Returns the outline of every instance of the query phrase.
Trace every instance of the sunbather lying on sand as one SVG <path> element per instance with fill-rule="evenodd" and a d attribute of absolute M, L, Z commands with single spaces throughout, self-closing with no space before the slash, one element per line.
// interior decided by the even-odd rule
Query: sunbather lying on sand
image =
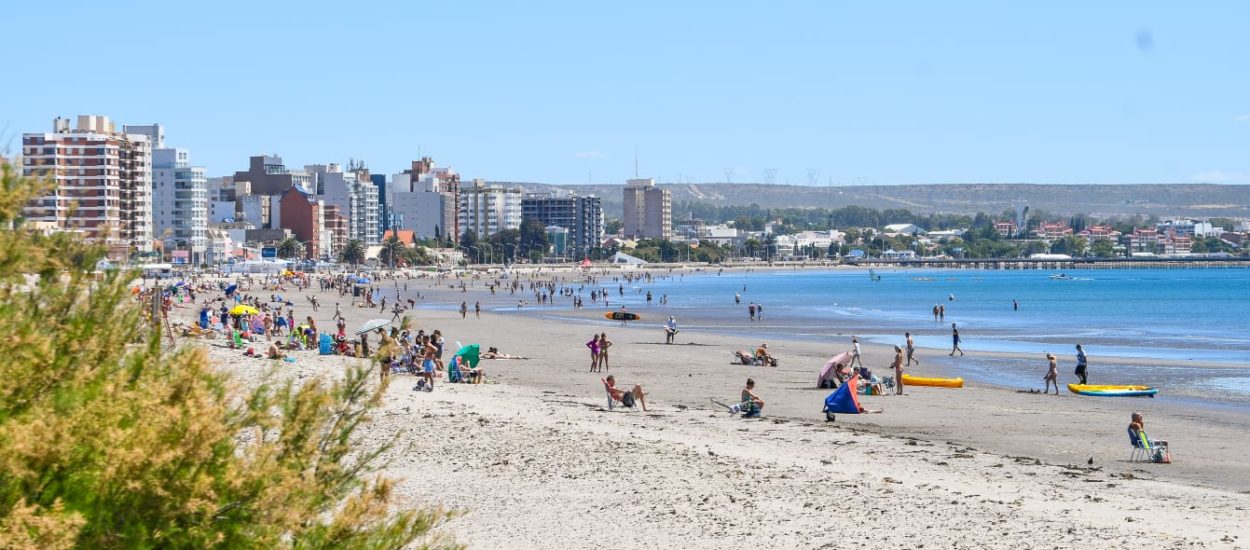
<path fill-rule="evenodd" d="M 487 351 L 481 354 L 480 359 L 528 359 L 528 357 L 520 356 L 515 356 L 508 354 L 500 353 L 496 347 L 490 347 Z"/>

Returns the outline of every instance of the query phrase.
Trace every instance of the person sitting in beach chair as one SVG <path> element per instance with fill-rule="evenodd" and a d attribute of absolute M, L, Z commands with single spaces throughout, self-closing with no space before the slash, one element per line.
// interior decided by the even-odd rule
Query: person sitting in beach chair
<path fill-rule="evenodd" d="M 768 353 L 768 343 L 762 343 L 760 347 L 756 349 L 754 357 L 754 363 L 758 365 L 777 367 L 777 360 Z"/>
<path fill-rule="evenodd" d="M 640 385 L 635 384 L 631 389 L 627 391 L 616 387 L 616 382 L 613 375 L 609 375 L 606 379 L 600 379 L 603 383 L 608 396 L 608 408 L 610 412 L 617 403 L 627 408 L 634 408 L 635 401 L 640 403 L 643 411 L 648 411 L 645 401 L 645 392 Z"/>
<path fill-rule="evenodd" d="M 1145 433 L 1143 415 L 1139 412 L 1132 412 L 1131 421 L 1128 427 L 1130 442 L 1133 446 L 1133 452 L 1130 457 L 1130 461 L 1145 460 L 1160 463 L 1171 463 L 1168 441 L 1152 439 Z"/>

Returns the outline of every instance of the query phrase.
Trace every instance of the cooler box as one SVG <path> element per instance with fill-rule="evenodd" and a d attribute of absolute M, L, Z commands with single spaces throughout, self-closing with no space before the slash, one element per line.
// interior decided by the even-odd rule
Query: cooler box
<path fill-rule="evenodd" d="M 333 352 L 333 340 L 331 335 L 323 333 L 319 337 L 319 351 L 320 355 L 331 355 Z"/>

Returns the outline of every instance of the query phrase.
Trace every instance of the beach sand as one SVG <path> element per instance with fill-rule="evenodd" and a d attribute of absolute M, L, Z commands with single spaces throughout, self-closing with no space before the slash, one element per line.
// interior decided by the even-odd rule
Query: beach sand
<path fill-rule="evenodd" d="M 479 548 L 594 548 L 614 545 L 645 548 L 721 548 L 743 544 L 764 548 L 933 547 L 987 548 L 1122 547 L 1138 543 L 1229 548 L 1250 546 L 1250 443 L 1246 442 L 1247 413 L 1235 410 L 1192 410 L 1150 399 L 1121 400 L 1017 393 L 1008 387 L 910 388 L 907 396 L 862 396 L 863 404 L 884 414 L 839 416 L 827 423 L 819 409 L 827 391 L 814 388 L 819 367 L 846 344 L 771 340 L 769 349 L 782 360 L 778 368 L 734 366 L 729 361 L 733 349 L 751 349 L 760 342 L 683 330 L 674 345 L 663 345 L 662 316 L 641 309 L 647 323 L 624 327 L 602 321 L 603 306 L 569 312 L 579 321 L 547 321 L 511 311 L 522 294 L 489 296 L 479 280 L 463 293 L 442 282 L 408 281 L 404 297 L 424 294 L 413 314 L 417 328 L 444 330 L 448 342 L 477 343 L 531 359 L 483 361 L 491 381 L 481 385 L 438 385 L 433 393 L 412 391 L 413 377 L 393 376 L 383 405 L 362 435 L 375 443 L 403 433 L 384 473 L 401 480 L 398 489 L 409 505 L 442 505 L 464 513 L 441 527 L 460 541 Z M 300 351 L 294 364 L 242 358 L 216 341 L 203 341 L 215 363 L 248 385 L 273 369 L 279 377 L 337 376 L 347 359 Z M 589 373 L 586 343 L 593 332 L 606 332 L 613 342 L 611 370 L 623 385 L 643 384 L 651 412 L 608 411 L 600 373 Z M 1152 436 L 1171 442 L 1173 464 L 1130 463 L 1126 426 L 1131 410 L 1144 411 Z M 733 402 L 747 377 L 753 377 L 766 404 L 763 420 L 732 417 L 708 399 Z M 322 293 L 318 326 L 329 328 L 335 301 L 342 301 L 352 328 L 367 319 L 392 315 L 348 307 L 349 299 Z M 893 353 L 881 346 L 865 346 L 865 362 L 880 372 Z M 306 301 L 289 292 L 299 318 L 312 313 Z M 464 299 L 470 304 L 468 320 L 453 310 Z M 482 319 L 474 319 L 472 305 L 483 302 Z M 187 320 L 196 314 L 189 306 L 176 311 Z"/>

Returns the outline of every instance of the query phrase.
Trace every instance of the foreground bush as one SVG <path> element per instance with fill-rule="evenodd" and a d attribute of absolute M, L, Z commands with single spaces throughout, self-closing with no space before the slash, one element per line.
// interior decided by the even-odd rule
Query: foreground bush
<path fill-rule="evenodd" d="M 161 348 L 159 332 L 152 331 L 126 287 L 133 273 L 107 272 L 97 281 L 92 275 L 103 252 L 67 234 L 44 236 L 24 230 L 19 216 L 22 206 L 45 189 L 0 163 L 0 409 L 0 548 L 392 548 L 443 543 L 426 535 L 443 514 L 437 511 L 394 510 L 390 481 L 376 476 L 378 457 L 389 445 L 362 449 L 355 434 L 381 396 L 381 388 L 369 386 L 366 367 L 350 368 L 341 382 L 270 383 L 246 392 L 231 386 L 227 378 L 211 369 L 202 350 Z"/>

